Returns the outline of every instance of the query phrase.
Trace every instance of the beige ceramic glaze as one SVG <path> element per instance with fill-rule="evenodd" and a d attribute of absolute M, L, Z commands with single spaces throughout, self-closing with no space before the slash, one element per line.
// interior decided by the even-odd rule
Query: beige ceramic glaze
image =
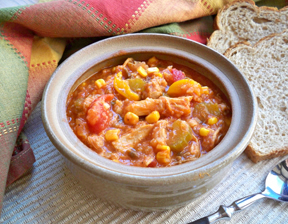
<path fill-rule="evenodd" d="M 71 171 L 81 183 L 99 197 L 127 208 L 149 211 L 162 210 L 184 205 L 208 191 L 221 181 L 230 168 L 231 164 L 243 151 L 249 142 L 256 124 L 256 103 L 255 98 L 246 80 L 236 67 L 221 55 L 204 45 L 182 38 L 157 34 L 133 34 L 110 38 L 96 43 L 77 52 L 63 63 L 55 72 L 47 85 L 43 96 L 42 115 L 45 129 L 49 137 L 55 146 L 63 155 Z M 88 148 L 76 137 L 68 124 L 66 114 L 66 106 L 67 94 L 76 87 L 79 83 L 106 66 L 122 64 L 126 58 L 131 56 L 138 60 L 145 59 L 154 56 L 188 66 L 203 74 L 217 84 L 231 101 L 233 112 L 231 126 L 225 137 L 212 151 L 195 161 L 168 168 L 146 168 L 132 167 L 113 162 L 100 156 Z"/>

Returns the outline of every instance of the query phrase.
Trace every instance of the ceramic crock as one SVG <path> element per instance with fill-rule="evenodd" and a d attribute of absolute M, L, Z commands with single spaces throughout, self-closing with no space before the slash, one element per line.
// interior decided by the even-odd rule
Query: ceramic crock
<path fill-rule="evenodd" d="M 227 59 L 215 51 L 203 45 L 184 38 L 159 34 L 131 34 L 106 39 L 88 46 L 77 52 L 61 64 L 52 76 L 45 89 L 42 101 L 42 117 L 45 129 L 51 141 L 64 157 L 69 168 L 82 185 L 98 197 L 126 208 L 148 211 L 163 210 L 186 205 L 194 199 L 203 195 L 221 181 L 230 168 L 232 163 L 243 151 L 249 142 L 255 128 L 257 113 L 256 101 L 251 88 L 242 73 Z M 109 160 L 100 156 L 82 143 L 74 134 L 68 123 L 66 115 L 66 102 L 69 91 L 73 91 L 80 83 L 96 72 L 108 66 L 122 64 L 128 56 L 140 60 L 148 59 L 153 56 L 190 67 L 212 80 L 226 95 L 231 102 L 232 110 L 232 118 L 231 125 L 226 135 L 218 145 L 210 152 L 195 161 L 171 167 L 161 168 L 144 168 L 127 166 Z"/>

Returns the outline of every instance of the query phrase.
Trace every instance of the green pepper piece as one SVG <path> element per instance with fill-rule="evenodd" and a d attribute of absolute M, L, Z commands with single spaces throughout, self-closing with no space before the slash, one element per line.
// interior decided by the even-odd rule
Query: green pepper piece
<path fill-rule="evenodd" d="M 192 129 L 186 121 L 178 120 L 176 120 L 172 125 L 173 135 L 168 142 L 168 145 L 173 152 L 181 152 L 188 144 L 193 138 L 193 133 Z"/>
<path fill-rule="evenodd" d="M 130 79 L 129 78 L 128 83 L 132 91 L 136 92 L 138 92 L 136 91 L 140 89 L 141 93 L 143 91 L 146 83 L 143 79 L 139 78 L 134 78 L 136 79 Z"/>
<path fill-rule="evenodd" d="M 79 99 L 75 100 L 74 105 L 76 110 L 78 111 L 82 109 L 82 107 L 84 99 L 82 98 L 77 98 Z"/>

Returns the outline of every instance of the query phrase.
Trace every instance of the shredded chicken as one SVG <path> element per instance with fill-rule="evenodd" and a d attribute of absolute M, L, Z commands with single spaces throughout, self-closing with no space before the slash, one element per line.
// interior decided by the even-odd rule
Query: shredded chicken
<path fill-rule="evenodd" d="M 218 129 L 214 131 L 212 141 L 213 146 L 211 147 L 215 147 L 215 145 L 219 142 L 222 135 L 220 134 L 219 133 L 221 129 L 221 127 L 218 128 Z"/>
<path fill-rule="evenodd" d="M 121 152 L 126 152 L 127 150 L 132 148 L 141 141 L 148 136 L 148 135 L 152 130 L 154 125 L 150 124 L 146 125 L 143 125 L 136 128 L 126 134 L 122 136 L 117 140 L 112 142 L 112 144 L 116 150 L 120 151 Z"/>
<path fill-rule="evenodd" d="M 119 100 L 116 100 L 114 106 L 113 107 L 113 111 L 114 109 L 115 113 L 120 114 L 122 114 L 123 104 L 123 102 Z"/>
<path fill-rule="evenodd" d="M 139 116 L 145 116 L 149 114 L 154 111 L 158 111 L 162 116 L 174 116 L 179 118 L 181 116 L 190 114 L 191 110 L 190 105 L 190 101 L 191 101 L 193 97 L 189 96 L 187 97 L 172 98 L 166 97 L 161 97 L 158 99 L 154 99 L 148 98 L 144 100 L 140 101 L 134 101 L 124 106 L 123 111 L 124 112 L 131 112 Z"/>
<path fill-rule="evenodd" d="M 152 137 L 153 137 L 150 143 L 151 143 L 152 146 L 155 147 L 159 144 L 164 145 L 166 145 L 167 139 L 167 129 L 166 129 L 168 122 L 167 120 L 161 120 L 156 123 L 152 133 Z"/>
<path fill-rule="evenodd" d="M 104 147 L 104 138 L 103 136 L 99 136 L 95 134 L 88 136 L 87 141 L 90 147 L 96 151 L 99 155 L 103 155 L 103 154 L 105 150 L 103 147 Z"/>
<path fill-rule="evenodd" d="M 211 149 L 216 146 L 219 141 L 221 137 L 221 133 L 220 135 L 219 133 L 221 129 L 221 127 L 217 128 L 219 129 L 214 130 L 209 128 L 209 134 L 210 138 L 206 137 L 203 138 L 202 145 L 205 148 L 209 148 Z M 211 137 L 212 134 L 212 139 Z"/>
<path fill-rule="evenodd" d="M 198 158 L 201 154 L 199 141 L 193 134 L 194 138 L 192 144 L 190 146 L 189 150 L 191 154 L 191 155 L 195 155 L 196 158 Z"/>
<path fill-rule="evenodd" d="M 219 108 L 221 111 L 225 111 L 231 109 L 228 107 L 229 106 L 223 103 L 219 103 L 221 104 L 218 104 Z"/>
<path fill-rule="evenodd" d="M 87 123 L 83 118 L 77 118 L 75 122 L 76 122 L 76 132 L 77 136 L 78 136 L 83 140 L 85 141 L 86 140 L 88 135 L 89 135 L 89 131 Z"/>
<path fill-rule="evenodd" d="M 130 71 L 131 70 L 132 73 L 137 71 L 137 68 L 141 66 L 142 67 L 146 69 L 148 68 L 148 66 L 145 62 L 137 61 L 136 62 L 133 58 L 130 58 L 126 59 L 126 60 L 123 65 L 124 69 L 126 67 L 127 69 L 128 67 Z"/>
<path fill-rule="evenodd" d="M 146 157 L 145 155 L 143 162 L 144 162 L 144 166 L 146 166 L 146 167 L 154 160 L 155 156 L 156 155 L 147 155 Z"/>
<path fill-rule="evenodd" d="M 161 96 L 162 96 L 163 92 L 164 92 L 167 85 L 167 83 L 164 78 L 155 76 L 157 77 L 152 78 L 145 86 L 145 91 L 143 92 L 143 96 L 142 96 L 144 99 L 149 98 L 157 99 L 158 98 Z"/>
<path fill-rule="evenodd" d="M 123 67 L 126 67 L 128 63 L 134 63 L 134 59 L 132 58 L 127 58 L 123 64 Z"/>

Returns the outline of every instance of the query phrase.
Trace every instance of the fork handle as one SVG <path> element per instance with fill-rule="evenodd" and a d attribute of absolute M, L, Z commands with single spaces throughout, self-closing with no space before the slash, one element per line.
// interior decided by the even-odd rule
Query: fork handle
<path fill-rule="evenodd" d="M 242 210 L 254 203 L 256 201 L 266 196 L 261 193 L 257 193 L 243 198 L 233 202 L 230 206 L 226 206 L 222 205 L 219 207 L 218 211 L 208 216 L 202 218 L 198 220 L 191 222 L 187 223 L 190 224 L 209 224 L 216 221 L 220 219 L 230 219 L 231 217 L 234 213 Z"/>

